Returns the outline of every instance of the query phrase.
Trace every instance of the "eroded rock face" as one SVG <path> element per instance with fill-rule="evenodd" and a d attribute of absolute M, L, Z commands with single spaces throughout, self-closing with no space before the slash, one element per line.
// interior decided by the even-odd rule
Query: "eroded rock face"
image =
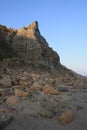
<path fill-rule="evenodd" d="M 25 27 L 23 27 L 17 30 L 0 25 L 0 60 L 4 60 L 1 62 L 0 63 L 0 68 L 2 68 L 5 64 L 5 68 L 7 65 L 10 68 L 18 69 L 21 68 L 25 69 L 25 67 L 27 72 L 29 70 L 35 72 L 51 72 L 51 74 L 55 75 L 56 81 L 60 84 L 65 84 L 69 86 L 81 87 L 84 86 L 84 83 L 87 84 L 87 80 L 77 75 L 77 74 L 63 66 L 60 62 L 60 58 L 58 54 L 50 48 L 47 42 L 44 38 L 40 33 L 37 20 L 31 24 Z M 11 83 L 15 85 L 17 84 L 17 82 L 21 85 L 27 86 L 30 84 L 31 86 L 31 83 L 30 82 L 26 82 L 25 79 L 19 80 L 15 80 L 14 75 L 13 76 L 11 80 L 12 81 Z M 0 80 L 0 84 L 2 84 L 2 80 Z M 8 84 L 7 86 L 9 86 Z"/>
<path fill-rule="evenodd" d="M 38 22 L 36 21 L 26 27 L 21 28 L 17 30 L 11 29 L 13 28 L 8 28 L 4 26 L 1 25 L 0 28 L 0 32 L 1 36 L 0 41 L 1 39 L 0 43 L 1 47 L 0 48 L 0 59 L 2 59 L 10 57 L 17 57 L 17 56 L 21 58 L 25 63 L 26 64 L 30 67 L 31 65 L 34 69 L 36 68 L 40 70 L 55 71 L 60 63 L 60 59 L 57 53 L 52 50 L 53 49 L 49 47 L 47 42 L 44 37 L 41 36 L 38 26 Z"/>
<path fill-rule="evenodd" d="M 7 28 L 6 26 L 0 25 L 0 60 L 1 60 L 5 58 L 16 56 L 16 55 L 10 44 L 8 44 L 7 37 L 8 36 L 12 33 L 13 35 L 13 33 L 16 34 L 16 31 L 15 30 L 11 28 Z M 9 40 L 10 43 L 11 39 L 11 37 Z"/>
<path fill-rule="evenodd" d="M 21 28 L 17 30 L 16 34 L 12 33 L 7 36 L 8 43 L 12 42 L 11 43 L 12 47 L 15 52 L 16 53 L 25 61 L 29 64 L 27 65 L 31 65 L 37 68 L 51 70 L 53 69 L 54 70 L 56 69 L 60 61 L 59 58 L 58 54 L 55 52 L 50 48 L 49 48 L 48 44 L 44 38 L 42 37 L 38 28 L 38 24 L 36 21 L 34 22 L 30 25 L 26 27 Z"/>

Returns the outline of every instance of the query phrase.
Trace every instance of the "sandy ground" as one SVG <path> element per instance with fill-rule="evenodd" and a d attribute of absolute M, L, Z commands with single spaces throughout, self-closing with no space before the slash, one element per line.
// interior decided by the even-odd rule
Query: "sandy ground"
<path fill-rule="evenodd" d="M 54 118 L 49 118 L 35 117 L 30 115 L 30 113 L 35 112 L 36 111 L 34 110 L 39 111 L 39 105 L 37 104 L 30 105 L 30 108 L 26 109 L 24 109 L 24 111 L 18 113 L 18 114 L 16 113 L 13 120 L 5 129 L 6 130 L 78 130 L 76 129 L 81 130 L 87 130 L 87 90 L 83 89 L 85 90 L 73 90 L 69 92 L 61 93 L 60 96 L 61 103 L 64 105 L 65 109 L 72 108 L 72 109 L 74 112 L 74 119 L 71 123 L 67 124 L 62 124 L 62 123 L 58 121 L 58 116 L 52 117 Z M 77 110 L 77 106 L 81 106 L 83 108 Z"/>

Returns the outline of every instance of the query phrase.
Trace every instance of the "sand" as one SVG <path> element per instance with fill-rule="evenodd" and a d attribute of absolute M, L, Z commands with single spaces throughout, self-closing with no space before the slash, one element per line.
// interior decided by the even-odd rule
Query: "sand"
<path fill-rule="evenodd" d="M 60 123 L 62 122 L 58 121 L 58 117 L 56 114 L 56 116 L 52 118 L 48 118 L 33 116 L 29 113 L 33 113 L 32 112 L 34 113 L 36 109 L 36 112 L 39 111 L 40 106 L 39 105 L 35 105 L 31 103 L 31 109 L 24 109 L 24 111 L 15 114 L 14 117 L 13 121 L 4 129 L 7 130 L 78 130 L 76 129 L 81 130 L 87 130 L 87 90 L 72 90 L 72 91 L 65 93 L 61 93 L 60 96 L 61 103 L 64 104 L 65 108 L 66 109 L 71 108 L 74 112 L 74 118 L 72 122 L 68 124 Z"/>

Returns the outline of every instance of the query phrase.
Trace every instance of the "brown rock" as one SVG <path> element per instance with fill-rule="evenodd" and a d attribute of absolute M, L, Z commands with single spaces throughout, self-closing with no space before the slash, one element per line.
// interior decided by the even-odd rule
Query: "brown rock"
<path fill-rule="evenodd" d="M 29 86 L 28 87 L 32 85 L 33 81 L 33 79 L 28 73 L 24 71 L 25 72 L 21 72 L 17 77 L 18 84 L 23 86 L 25 87 Z"/>
<path fill-rule="evenodd" d="M 66 111 L 65 112 L 65 113 L 58 117 L 58 120 L 64 123 L 68 123 L 72 122 L 72 121 L 74 117 L 73 111 L 70 109 Z"/>
<path fill-rule="evenodd" d="M 0 85 L 1 85 L 5 87 L 13 86 L 12 85 L 10 76 L 5 76 L 7 77 L 2 77 L 4 78 L 0 79 Z"/>
<path fill-rule="evenodd" d="M 24 97 L 30 96 L 29 95 L 29 93 L 23 91 L 18 89 L 15 89 L 15 96 Z"/>
<path fill-rule="evenodd" d="M 34 82 L 36 82 L 40 77 L 40 75 L 38 74 L 33 74 L 32 72 L 31 76 Z"/>
<path fill-rule="evenodd" d="M 76 108 L 78 109 L 76 110 L 79 110 L 83 109 L 83 107 L 79 105 L 78 104 Z"/>
<path fill-rule="evenodd" d="M 0 90 L 0 96 L 5 95 L 6 95 L 7 92 L 5 91 L 7 90 L 1 89 Z"/>
<path fill-rule="evenodd" d="M 16 108 L 11 107 L 7 108 L 9 107 L 5 108 L 1 108 L 0 111 L 0 112 L 5 113 L 10 113 L 18 111 L 16 109 Z"/>
<path fill-rule="evenodd" d="M 28 86 L 28 82 L 27 81 L 19 80 L 18 84 L 19 82 L 19 85 L 25 86 Z"/>
<path fill-rule="evenodd" d="M 64 111 L 63 110 L 62 108 L 58 108 L 58 112 L 60 113 Z"/>
<path fill-rule="evenodd" d="M 6 101 L 6 104 L 15 105 L 19 103 L 20 101 L 19 97 L 15 96 L 9 96 Z"/>
<path fill-rule="evenodd" d="M 44 85 L 44 87 L 42 88 L 42 92 L 46 94 L 50 94 L 55 95 L 59 94 L 59 92 L 48 84 Z"/>
<path fill-rule="evenodd" d="M 34 90 L 32 91 L 37 90 L 38 91 L 39 89 L 39 91 L 43 88 L 36 82 L 32 84 L 34 85 L 31 86 L 31 90 Z"/>

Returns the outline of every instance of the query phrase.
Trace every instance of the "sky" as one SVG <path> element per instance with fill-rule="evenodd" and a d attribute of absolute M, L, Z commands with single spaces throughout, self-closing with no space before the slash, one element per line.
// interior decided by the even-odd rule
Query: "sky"
<path fill-rule="evenodd" d="M 68 68 L 82 75 L 87 76 L 87 0 L 1 0 L 0 3 L 0 24 L 17 29 L 30 24 L 34 21 L 38 21 L 40 31 L 42 36 L 44 36 L 47 41 L 48 42 L 50 47 L 51 47 L 59 54 L 61 63 L 62 64 Z"/>

